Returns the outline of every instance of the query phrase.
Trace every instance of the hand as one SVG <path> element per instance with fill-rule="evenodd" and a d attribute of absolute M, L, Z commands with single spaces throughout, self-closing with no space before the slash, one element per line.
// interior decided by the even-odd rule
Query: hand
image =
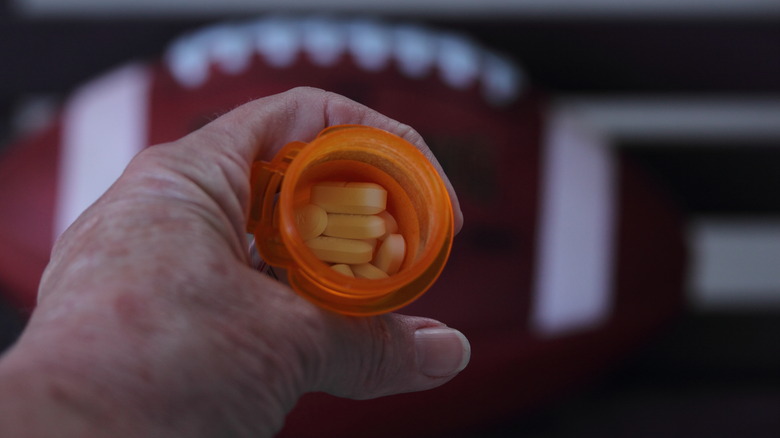
<path fill-rule="evenodd" d="M 248 267 L 244 227 L 249 201 L 248 171 L 253 160 L 270 158 L 288 141 L 312 139 L 323 127 L 338 124 L 365 124 L 391 131 L 418 146 L 440 169 L 419 135 L 411 129 L 343 97 L 318 90 L 301 88 L 245 104 L 179 141 L 147 148 L 132 161 L 120 179 L 64 233 L 57 243 L 40 285 L 38 306 L 19 342 L 0 360 L 0 436 L 270 436 L 282 426 L 284 417 L 303 393 L 314 390 L 359 399 L 433 388 L 450 380 L 468 363 L 470 347 L 462 334 L 435 320 L 391 314 L 368 318 L 345 317 L 319 309 L 284 286 Z M 447 182 L 456 212 L 456 229 L 463 224 L 456 196 Z"/>

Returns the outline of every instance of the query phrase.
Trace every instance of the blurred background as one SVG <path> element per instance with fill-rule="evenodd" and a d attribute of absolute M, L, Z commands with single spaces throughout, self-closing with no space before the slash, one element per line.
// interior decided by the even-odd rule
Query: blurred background
<path fill-rule="evenodd" d="M 10 146 L 49 123 L 74 89 L 110 69 L 130 61 L 156 59 L 180 36 L 223 21 L 260 17 L 272 13 L 366 16 L 394 22 L 411 21 L 418 25 L 457 32 L 518 62 L 523 90 L 533 90 L 535 113 L 539 114 L 542 150 L 556 137 L 573 119 L 578 128 L 559 143 L 586 141 L 641 173 L 682 220 L 670 233 L 682 233 L 685 248 L 671 257 L 636 246 L 638 263 L 650 266 L 674 262 L 685 274 L 675 285 L 681 292 L 675 310 L 659 317 L 659 322 L 584 378 L 564 384 L 552 394 L 490 416 L 486 415 L 442 436 L 485 437 L 627 437 L 773 437 L 780 433 L 780 195 L 780 4 L 771 0 L 640 0 L 629 2 L 610 0 L 353 1 L 275 0 L 0 0 L 0 163 Z M 24 325 L 25 310 L 5 301 L 0 308 L 0 348 L 10 345 Z M 529 326 L 556 331 L 555 309 L 528 316 Z M 576 173 L 589 158 L 557 167 L 544 160 L 540 168 Z M 541 277 L 561 272 L 540 262 L 532 267 Z M 10 215 L 14 205 L 5 198 L 0 215 Z M 602 229 L 597 225 L 576 230 L 588 235 Z M 585 357 L 600 354 L 601 348 L 577 352 Z M 540 214 L 555 215 L 555 209 L 541 204 Z M 613 254 L 614 258 L 632 251 L 630 245 Z M 609 336 L 592 344 L 615 342 Z M 609 300 L 597 292 L 593 300 Z M 533 238 L 544 239 L 543 228 Z M 500 348 L 515 348 L 510 341 Z"/>

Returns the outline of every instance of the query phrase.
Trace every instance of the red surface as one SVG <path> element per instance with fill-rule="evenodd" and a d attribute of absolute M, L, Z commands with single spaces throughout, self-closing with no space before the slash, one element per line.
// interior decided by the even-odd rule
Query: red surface
<path fill-rule="evenodd" d="M 36 136 L 24 139 L 4 150 L 0 157 L 0 291 L 9 302 L 26 313 L 34 307 L 39 279 L 48 261 L 53 238 L 52 219 L 54 214 L 57 178 L 58 143 L 60 134 L 59 122 Z"/>

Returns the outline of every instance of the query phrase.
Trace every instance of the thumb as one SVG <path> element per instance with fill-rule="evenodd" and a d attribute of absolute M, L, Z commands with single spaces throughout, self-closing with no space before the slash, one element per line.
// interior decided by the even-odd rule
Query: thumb
<path fill-rule="evenodd" d="M 321 368 L 322 390 L 338 396 L 360 399 L 372 398 L 399 393 L 419 391 L 434 388 L 449 381 L 465 368 L 469 361 L 471 348 L 467 338 L 460 332 L 434 320 L 395 314 L 389 314 L 370 318 L 343 318 L 337 332 L 337 342 L 325 357 Z"/>

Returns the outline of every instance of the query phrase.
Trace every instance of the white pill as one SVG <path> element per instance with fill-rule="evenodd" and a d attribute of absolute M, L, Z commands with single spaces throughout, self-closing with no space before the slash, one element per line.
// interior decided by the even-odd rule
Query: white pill
<path fill-rule="evenodd" d="M 309 240 L 322 234 L 326 228 L 328 221 L 328 216 L 324 209 L 313 204 L 308 204 L 295 210 L 295 221 L 297 229 L 303 240 Z"/>
<path fill-rule="evenodd" d="M 359 182 L 322 182 L 314 185 L 311 190 L 311 202 L 323 208 L 329 213 L 361 214 L 370 215 L 376 214 L 386 209 L 387 193 L 383 187 L 375 183 Z"/>
<path fill-rule="evenodd" d="M 372 261 L 373 264 L 389 275 L 397 273 L 403 261 L 406 251 L 404 237 L 400 234 L 391 234 L 384 240 L 377 251 L 376 255 Z"/>
<path fill-rule="evenodd" d="M 377 279 L 386 278 L 389 276 L 384 271 L 378 268 L 370 263 L 359 264 L 351 265 L 352 272 L 353 272 L 356 278 L 373 279 Z"/>
<path fill-rule="evenodd" d="M 385 221 L 380 217 L 375 215 L 342 214 L 330 213 L 327 216 L 327 224 L 322 233 L 328 236 L 356 239 L 368 239 L 380 237 L 385 234 Z"/>
<path fill-rule="evenodd" d="M 331 266 L 331 269 L 344 275 L 353 278 L 355 277 L 349 265 L 345 264 L 336 264 Z"/>
<path fill-rule="evenodd" d="M 384 240 L 388 235 L 398 233 L 398 225 L 396 219 L 386 210 L 384 210 L 376 215 L 381 218 L 385 223 L 385 234 L 379 238 Z"/>
<path fill-rule="evenodd" d="M 362 240 L 346 239 L 324 236 L 320 236 L 313 239 L 306 241 L 306 245 L 313 251 L 316 257 L 325 262 L 350 264 L 367 263 L 372 259 L 373 251 L 373 247 L 368 243 Z"/>

